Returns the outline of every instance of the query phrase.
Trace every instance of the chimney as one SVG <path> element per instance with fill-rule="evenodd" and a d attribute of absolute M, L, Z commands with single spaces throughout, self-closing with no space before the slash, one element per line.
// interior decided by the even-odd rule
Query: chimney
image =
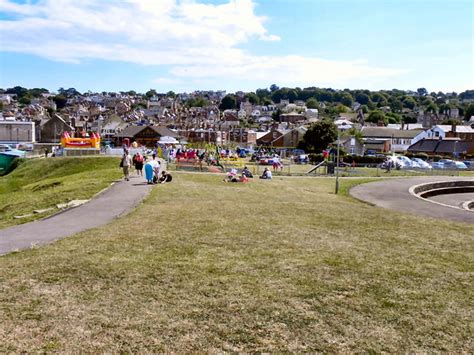
<path fill-rule="evenodd" d="M 456 123 L 452 123 L 451 130 L 454 136 L 455 136 L 456 132 Z"/>

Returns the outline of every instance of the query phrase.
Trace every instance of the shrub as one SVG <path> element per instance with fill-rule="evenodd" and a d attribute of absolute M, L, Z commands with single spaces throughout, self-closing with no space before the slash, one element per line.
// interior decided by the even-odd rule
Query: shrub
<path fill-rule="evenodd" d="M 427 159 L 428 161 L 428 154 L 424 153 L 416 153 L 418 154 L 414 154 L 413 157 L 422 159 L 426 161 Z"/>

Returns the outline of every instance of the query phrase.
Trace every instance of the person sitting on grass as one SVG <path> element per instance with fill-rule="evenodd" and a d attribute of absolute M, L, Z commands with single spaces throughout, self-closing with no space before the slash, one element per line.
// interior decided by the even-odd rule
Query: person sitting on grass
<path fill-rule="evenodd" d="M 272 175 L 271 171 L 267 168 L 265 168 L 262 175 L 261 174 L 260 179 L 272 179 Z"/>
<path fill-rule="evenodd" d="M 253 175 L 250 170 L 249 170 L 247 166 L 245 166 L 242 172 L 242 175 L 246 176 L 248 178 L 253 178 Z"/>
<path fill-rule="evenodd" d="M 226 178 L 223 179 L 224 182 L 238 182 L 237 174 L 237 170 L 235 169 L 231 169 L 231 171 L 226 174 Z"/>
<path fill-rule="evenodd" d="M 172 180 L 172 175 L 165 171 L 162 171 L 160 178 L 159 177 L 158 182 L 162 184 L 164 183 L 171 182 Z"/>

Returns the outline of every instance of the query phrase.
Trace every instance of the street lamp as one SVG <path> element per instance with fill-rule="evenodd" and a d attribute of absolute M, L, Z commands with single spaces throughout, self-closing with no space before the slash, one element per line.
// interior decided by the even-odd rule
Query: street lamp
<path fill-rule="evenodd" d="M 454 143 L 454 149 L 453 153 L 454 159 L 456 159 L 457 153 L 456 154 L 457 150 L 457 145 L 458 141 L 456 140 Z"/>
<path fill-rule="evenodd" d="M 335 190 L 335 194 L 338 194 L 339 188 L 339 172 L 338 167 L 339 161 L 340 143 L 340 132 L 338 129 L 337 144 L 337 150 L 336 167 L 335 165 L 336 173 L 336 179 Z"/>

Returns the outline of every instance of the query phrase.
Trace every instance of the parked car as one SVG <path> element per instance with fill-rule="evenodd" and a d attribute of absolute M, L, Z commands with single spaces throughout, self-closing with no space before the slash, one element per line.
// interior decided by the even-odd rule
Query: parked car
<path fill-rule="evenodd" d="M 453 169 L 453 170 L 457 169 L 455 161 L 450 159 L 440 159 L 438 162 L 443 164 L 443 169 Z"/>
<path fill-rule="evenodd" d="M 420 158 L 412 158 L 411 160 L 417 165 L 416 168 L 425 169 L 432 169 L 432 166 L 427 162 Z"/>
<path fill-rule="evenodd" d="M 441 162 L 434 162 L 431 164 L 432 168 L 432 169 L 441 170 L 439 169 L 444 169 L 444 164 Z"/>
<path fill-rule="evenodd" d="M 458 161 L 454 161 L 456 169 L 458 169 L 463 170 L 468 169 L 468 168 L 465 163 Z"/>
<path fill-rule="evenodd" d="M 416 167 L 413 163 L 408 157 L 404 156 L 397 156 L 393 157 L 398 164 L 399 164 L 401 169 L 407 169 Z"/>

